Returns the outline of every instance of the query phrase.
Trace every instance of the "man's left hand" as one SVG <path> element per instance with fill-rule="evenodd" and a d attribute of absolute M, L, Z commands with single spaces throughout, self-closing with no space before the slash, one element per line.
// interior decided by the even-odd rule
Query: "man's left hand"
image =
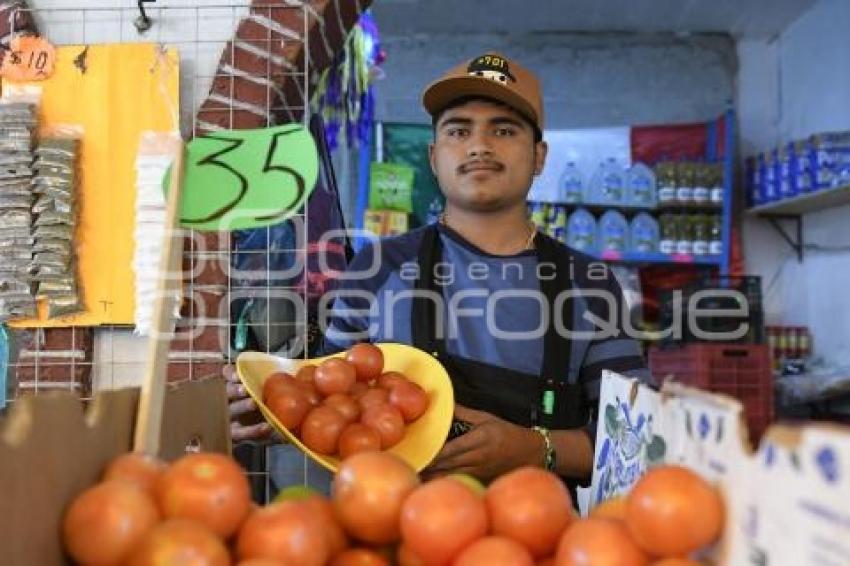
<path fill-rule="evenodd" d="M 540 465 L 543 457 L 544 445 L 542 437 L 531 429 L 514 425 L 491 414 L 457 405 L 454 414 L 455 418 L 468 422 L 473 426 L 467 433 L 446 443 L 431 465 L 422 472 L 424 479 L 457 472 L 467 474 L 486 482 L 506 472 L 525 465 Z"/>

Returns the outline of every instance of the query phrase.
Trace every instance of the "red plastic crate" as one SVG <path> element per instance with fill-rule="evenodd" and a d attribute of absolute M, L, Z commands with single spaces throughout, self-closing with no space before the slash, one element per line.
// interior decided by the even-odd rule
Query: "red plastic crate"
<path fill-rule="evenodd" d="M 652 374 L 658 384 L 669 379 L 691 386 L 713 392 L 725 394 L 738 399 L 742 402 L 751 439 L 756 442 L 774 418 L 774 392 L 769 347 L 763 344 L 729 344 L 699 343 L 671 349 L 651 348 L 649 355 L 649 363 Z"/>

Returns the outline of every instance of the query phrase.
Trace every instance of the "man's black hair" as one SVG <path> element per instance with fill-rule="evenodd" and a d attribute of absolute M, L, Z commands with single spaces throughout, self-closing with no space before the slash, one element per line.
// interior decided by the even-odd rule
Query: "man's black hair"
<path fill-rule="evenodd" d="M 436 133 L 436 127 L 440 119 L 445 112 L 452 109 L 457 108 L 471 102 L 485 102 L 513 110 L 530 126 L 533 132 L 535 143 L 542 141 L 542 133 L 534 122 L 524 114 L 511 106 L 499 100 L 490 97 L 479 95 L 470 95 L 454 99 L 432 116 L 432 127 Z"/>

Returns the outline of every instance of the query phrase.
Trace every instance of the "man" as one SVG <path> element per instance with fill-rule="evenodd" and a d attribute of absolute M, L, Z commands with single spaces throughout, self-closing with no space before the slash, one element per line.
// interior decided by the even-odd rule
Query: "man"
<path fill-rule="evenodd" d="M 432 118 L 435 139 L 429 148 L 431 168 L 446 199 L 445 212 L 438 223 L 366 246 L 352 261 L 335 294 L 326 340 L 327 352 L 341 350 L 360 340 L 409 343 L 433 354 L 443 363 L 452 378 L 457 404 L 453 429 L 464 433 L 448 441 L 425 475 L 465 472 L 486 481 L 525 464 L 545 467 L 575 483 L 586 481 L 591 472 L 601 369 L 605 368 L 643 378 L 649 377 L 636 342 L 622 333 L 623 293 L 607 267 L 538 232 L 527 216 L 526 198 L 534 177 L 543 170 L 548 146 L 542 139 L 544 120 L 539 82 L 532 73 L 499 54 L 489 53 L 458 65 L 425 89 L 422 102 Z"/>

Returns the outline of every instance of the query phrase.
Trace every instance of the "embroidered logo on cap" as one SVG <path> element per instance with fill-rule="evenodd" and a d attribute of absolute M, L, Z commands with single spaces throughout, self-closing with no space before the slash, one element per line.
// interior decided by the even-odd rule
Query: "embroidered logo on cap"
<path fill-rule="evenodd" d="M 509 70 L 508 62 L 502 57 L 491 55 L 483 55 L 474 59 L 467 68 L 467 72 L 471 76 L 486 78 L 505 85 L 509 79 L 515 83 L 516 80 Z"/>

